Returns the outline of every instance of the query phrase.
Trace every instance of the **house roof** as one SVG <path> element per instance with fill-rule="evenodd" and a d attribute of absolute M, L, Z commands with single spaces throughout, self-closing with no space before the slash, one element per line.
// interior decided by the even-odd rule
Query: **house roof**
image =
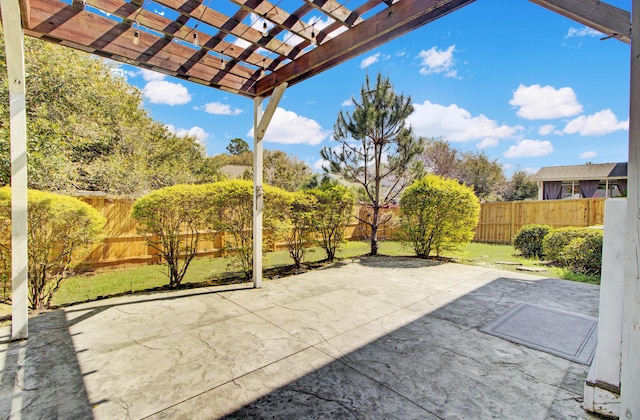
<path fill-rule="evenodd" d="M 252 167 L 248 165 L 226 165 L 220 168 L 220 170 L 222 173 L 233 179 L 237 178 L 241 178 L 247 170 L 251 169 Z"/>
<path fill-rule="evenodd" d="M 611 178 L 627 178 L 627 162 L 613 163 L 593 164 L 562 166 L 543 167 L 531 178 L 536 181 L 562 181 L 585 180 L 601 180 Z"/>

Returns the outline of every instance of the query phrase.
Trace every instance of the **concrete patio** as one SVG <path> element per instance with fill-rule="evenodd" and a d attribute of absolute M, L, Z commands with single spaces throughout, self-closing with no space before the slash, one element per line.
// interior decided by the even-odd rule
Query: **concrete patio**
<path fill-rule="evenodd" d="M 0 411 L 1 418 L 95 418 L 99 419 L 148 418 L 396 418 L 400 419 L 505 418 L 586 418 L 580 404 L 588 367 L 478 331 L 520 302 L 597 318 L 599 286 L 470 266 L 405 258 L 371 257 L 281 279 L 265 281 L 263 289 L 213 288 L 132 296 L 93 302 L 40 315 L 30 320 L 30 338 L 23 342 L 10 342 L 10 328 L 0 328 L 0 365 L 2 372 Z"/>

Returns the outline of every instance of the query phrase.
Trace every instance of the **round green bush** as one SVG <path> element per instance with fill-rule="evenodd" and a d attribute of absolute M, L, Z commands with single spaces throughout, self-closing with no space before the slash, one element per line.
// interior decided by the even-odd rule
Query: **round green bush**
<path fill-rule="evenodd" d="M 28 203 L 28 274 L 29 301 L 32 309 L 38 309 L 49 306 L 55 293 L 73 270 L 82 263 L 82 259 L 90 250 L 90 245 L 101 240 L 106 220 L 94 207 L 76 198 L 35 190 L 29 190 L 27 195 Z M 2 187 L 0 191 L 0 259 L 7 276 L 10 271 L 11 251 L 11 191 L 9 187 Z"/>
<path fill-rule="evenodd" d="M 601 275 L 603 231 L 595 229 L 585 229 L 584 236 L 572 239 L 564 249 L 562 259 L 568 268 L 575 273 L 593 276 Z"/>
<path fill-rule="evenodd" d="M 543 241 L 543 254 L 544 258 L 552 262 L 562 264 L 563 254 L 565 247 L 574 239 L 583 236 L 583 228 L 569 227 L 552 230 L 546 235 Z"/>
<path fill-rule="evenodd" d="M 552 230 L 552 226 L 537 224 L 529 224 L 522 227 L 518 232 L 513 242 L 514 248 L 520 251 L 523 257 L 528 258 L 536 258 L 541 259 L 543 255 L 543 241 L 546 235 Z"/>
<path fill-rule="evenodd" d="M 554 265 L 567 268 L 574 273 L 592 275 L 599 275 L 601 271 L 603 233 L 601 229 L 571 227 L 558 229 L 551 232 L 546 236 L 543 242 L 543 249 L 544 257 L 552 261 Z"/>
<path fill-rule="evenodd" d="M 402 213 L 401 220 L 403 240 L 411 244 L 418 257 L 427 258 L 434 250 L 437 256 L 443 251 L 454 249 L 468 242 L 473 238 L 475 228 L 478 222 L 480 208 L 480 204 L 472 189 L 453 180 L 434 175 L 428 175 L 422 179 L 415 182 L 404 191 L 400 201 Z"/>

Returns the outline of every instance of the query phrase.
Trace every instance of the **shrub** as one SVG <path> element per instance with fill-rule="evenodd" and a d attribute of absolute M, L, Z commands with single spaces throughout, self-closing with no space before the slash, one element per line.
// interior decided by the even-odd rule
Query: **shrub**
<path fill-rule="evenodd" d="M 307 193 L 314 197 L 317 201 L 314 208 L 313 225 L 314 231 L 318 238 L 315 242 L 326 251 L 328 261 L 333 261 L 338 248 L 343 241 L 346 227 L 351 219 L 355 200 L 352 191 L 341 185 L 329 185 L 327 184 L 311 190 L 307 190 Z"/>
<path fill-rule="evenodd" d="M 573 239 L 565 248 L 563 252 L 563 260 L 567 266 L 575 273 L 596 276 L 601 275 L 602 253 L 603 232 L 599 230 L 593 229 L 585 232 L 585 236 Z"/>
<path fill-rule="evenodd" d="M 140 226 L 138 231 L 146 236 L 148 245 L 157 250 L 167 267 L 167 276 L 169 280 L 169 287 L 174 288 L 179 287 L 186 273 L 190 263 L 197 253 L 200 231 L 205 229 L 207 218 L 205 212 L 206 187 L 202 185 L 176 185 L 153 191 L 135 202 L 132 211 L 132 217 L 137 220 Z"/>
<path fill-rule="evenodd" d="M 294 194 L 289 210 L 289 217 L 290 225 L 285 238 L 286 246 L 292 259 L 294 260 L 296 267 L 300 268 L 304 259 L 304 255 L 307 248 L 311 247 L 314 241 L 313 235 L 314 229 L 313 225 L 314 217 L 314 210 L 317 204 L 317 200 L 314 196 L 304 191 L 300 191 Z"/>
<path fill-rule="evenodd" d="M 543 240 L 543 257 L 548 260 L 559 265 L 562 265 L 563 253 L 565 247 L 574 239 L 582 236 L 582 231 L 585 229 L 572 227 L 567 227 L 553 230 L 547 234 Z"/>
<path fill-rule="evenodd" d="M 228 233 L 233 240 L 228 248 L 233 251 L 230 267 L 240 267 L 247 278 L 251 278 L 253 274 L 253 182 L 243 180 L 229 180 L 208 185 L 209 195 L 211 226 L 218 230 Z M 288 211 L 292 198 L 290 193 L 278 188 L 265 185 L 263 189 L 263 230 L 264 234 L 263 247 L 270 247 L 285 229 Z"/>
<path fill-rule="evenodd" d="M 544 257 L 552 261 L 554 265 L 567 268 L 575 273 L 595 276 L 600 274 L 601 270 L 603 233 L 601 229 L 579 228 L 564 228 L 551 231 L 543 241 L 543 247 Z"/>
<path fill-rule="evenodd" d="M 99 240 L 106 222 L 104 218 L 95 208 L 75 198 L 33 190 L 28 190 L 28 275 L 29 302 L 32 309 L 39 309 L 50 306 L 53 296 L 70 273 L 80 262 L 81 258 L 90 250 L 89 245 Z M 10 278 L 11 244 L 11 192 L 9 187 L 2 187 L 0 191 L 0 246 L 1 259 L 6 269 L 4 275 Z"/>
<path fill-rule="evenodd" d="M 552 229 L 552 227 L 547 225 L 534 224 L 530 224 L 522 227 L 518 232 L 514 240 L 514 247 L 521 252 L 522 256 L 526 258 L 536 258 L 541 259 L 543 254 L 543 242 L 544 238 Z"/>
<path fill-rule="evenodd" d="M 427 258 L 434 250 L 438 256 L 442 251 L 454 249 L 470 241 L 474 235 L 474 229 L 478 222 L 480 207 L 479 202 L 472 189 L 453 180 L 447 179 L 434 175 L 428 175 L 422 179 L 415 182 L 404 191 L 400 201 L 402 213 L 401 217 L 402 235 L 403 241 L 411 244 L 417 256 Z"/>

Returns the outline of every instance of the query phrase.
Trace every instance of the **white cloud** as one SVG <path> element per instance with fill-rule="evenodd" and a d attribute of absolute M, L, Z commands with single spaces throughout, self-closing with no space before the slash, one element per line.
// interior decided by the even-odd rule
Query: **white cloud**
<path fill-rule="evenodd" d="M 229 115 L 236 116 L 242 114 L 243 110 L 238 108 L 234 108 L 228 104 L 224 104 L 220 102 L 212 102 L 204 105 L 203 110 L 209 114 L 220 115 Z"/>
<path fill-rule="evenodd" d="M 629 120 L 619 121 L 613 112 L 609 109 L 606 109 L 588 116 L 582 115 L 570 121 L 563 130 L 566 134 L 573 134 L 578 133 L 584 136 L 598 136 L 610 133 L 619 130 L 627 130 L 629 126 Z"/>
<path fill-rule="evenodd" d="M 576 115 L 582 112 L 583 107 L 578 101 L 575 93 L 572 88 L 568 87 L 557 89 L 551 86 L 541 86 L 537 84 L 529 86 L 525 86 L 521 84 L 515 92 L 509 104 L 518 108 L 517 115 L 522 118 L 530 120 L 547 119 L 553 119 L 572 116 Z"/>
<path fill-rule="evenodd" d="M 166 76 L 164 74 L 149 70 L 145 69 L 140 69 L 140 73 L 145 81 L 163 80 Z"/>
<path fill-rule="evenodd" d="M 379 61 L 380 53 L 376 53 L 376 54 L 371 55 L 362 60 L 360 64 L 360 68 L 362 69 L 366 68 Z"/>
<path fill-rule="evenodd" d="M 539 168 L 526 167 L 526 168 L 522 169 L 526 172 L 530 174 L 534 174 L 538 172 L 539 170 Z"/>
<path fill-rule="evenodd" d="M 166 126 L 169 131 L 175 134 L 180 137 L 192 136 L 196 138 L 201 145 L 205 146 L 205 140 L 210 136 L 203 128 L 196 126 L 192 127 L 188 129 L 182 128 L 177 128 L 173 125 L 169 124 Z"/>
<path fill-rule="evenodd" d="M 329 165 L 329 162 L 321 158 L 317 160 L 312 164 L 312 168 L 316 170 L 322 170 L 325 165 L 328 169 Z"/>
<path fill-rule="evenodd" d="M 582 153 L 579 156 L 580 159 L 586 159 L 593 158 L 597 156 L 597 153 L 594 151 L 586 151 Z"/>
<path fill-rule="evenodd" d="M 455 45 L 452 45 L 445 50 L 437 50 L 436 46 L 428 50 L 423 50 L 417 55 L 421 60 L 420 74 L 425 75 L 436 73 L 444 73 L 445 77 L 457 77 L 457 72 L 454 68 L 455 62 L 453 57 L 453 53 L 455 50 Z"/>
<path fill-rule="evenodd" d="M 510 146 L 508 150 L 503 155 L 508 158 L 527 157 L 539 157 L 551 154 L 554 150 L 550 141 L 532 140 L 525 139 L 521 141 L 516 145 Z"/>
<path fill-rule="evenodd" d="M 568 32 L 565 36 L 565 38 L 580 37 L 590 36 L 593 37 L 602 36 L 602 33 L 599 32 L 593 29 L 587 27 L 577 28 L 570 27 Z"/>
<path fill-rule="evenodd" d="M 428 137 L 442 137 L 453 142 L 480 141 L 479 147 L 486 147 L 495 146 L 500 139 L 511 137 L 523 128 L 518 126 L 501 125 L 482 114 L 473 116 L 466 110 L 455 105 L 445 106 L 426 101 L 421 104 L 413 104 L 415 110 L 406 121 L 411 125 L 417 135 Z"/>
<path fill-rule="evenodd" d="M 264 141 L 268 142 L 286 144 L 299 144 L 318 145 L 330 134 L 326 131 L 322 130 L 322 128 L 316 121 L 279 107 L 277 108 L 265 134 Z M 253 138 L 253 127 L 247 135 Z"/>
<path fill-rule="evenodd" d="M 485 138 L 480 142 L 476 144 L 477 149 L 482 149 L 491 147 L 495 147 L 499 145 L 499 140 L 495 138 Z"/>
<path fill-rule="evenodd" d="M 146 98 L 150 100 L 151 103 L 173 105 L 180 105 L 188 103 L 191 99 L 191 96 L 186 87 L 178 83 L 174 83 L 163 80 L 152 80 L 147 83 L 143 89 L 143 93 Z"/>
<path fill-rule="evenodd" d="M 350 97 L 350 99 L 343 101 L 344 102 L 340 105 L 343 106 L 353 106 L 354 104 L 352 99 Z"/>
<path fill-rule="evenodd" d="M 541 126 L 538 130 L 538 134 L 543 135 L 541 136 L 546 136 L 550 134 L 555 131 L 555 126 L 552 124 L 548 124 Z"/>

